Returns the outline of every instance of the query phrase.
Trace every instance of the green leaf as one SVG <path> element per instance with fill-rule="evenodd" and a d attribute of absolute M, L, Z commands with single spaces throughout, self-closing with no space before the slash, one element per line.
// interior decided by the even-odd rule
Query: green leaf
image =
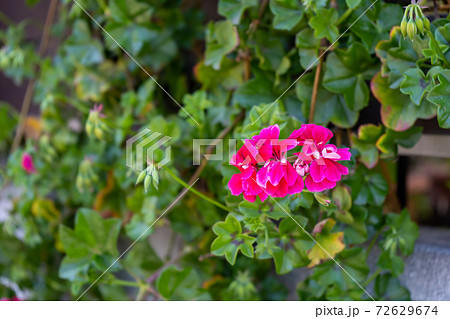
<path fill-rule="evenodd" d="M 408 69 L 404 74 L 404 78 L 401 83 L 400 90 L 402 93 L 410 95 L 411 100 L 417 105 L 420 105 L 425 94 L 425 93 L 429 91 L 432 86 L 431 80 L 418 68 Z"/>
<path fill-rule="evenodd" d="M 296 36 L 296 46 L 298 50 L 300 61 L 301 66 L 305 69 L 313 68 L 313 64 L 318 63 L 320 40 L 314 37 L 314 30 L 310 28 L 306 28 L 299 32 Z"/>
<path fill-rule="evenodd" d="M 334 227 L 335 223 L 334 219 L 329 218 L 324 220 L 318 224 L 314 227 L 313 234 L 316 234 L 316 243 L 308 254 L 308 258 L 312 261 L 307 267 L 313 267 L 317 265 L 322 261 L 330 258 L 330 256 L 333 258 L 346 247 L 343 241 L 344 232 L 331 233 L 331 229 Z"/>
<path fill-rule="evenodd" d="M 268 77 L 263 74 L 257 74 L 254 79 L 248 81 L 238 88 L 235 92 L 233 96 L 233 104 L 237 103 L 244 107 L 248 108 L 257 105 L 264 103 L 271 104 L 275 101 L 277 97 L 273 90 L 273 81 Z M 275 108 L 275 105 L 271 106 Z"/>
<path fill-rule="evenodd" d="M 239 210 L 243 213 L 246 218 L 257 218 L 262 216 L 262 210 L 260 207 L 260 203 L 259 205 L 256 201 L 254 202 L 250 202 L 243 200 L 239 205 Z"/>
<path fill-rule="evenodd" d="M 60 225 L 59 232 L 59 237 L 67 256 L 63 260 L 60 270 L 60 276 L 70 280 L 74 280 L 80 275 L 86 272 L 89 267 L 97 265 L 97 269 L 103 271 L 96 262 L 96 258 L 101 257 L 110 258 L 118 255 L 117 248 L 117 241 L 121 225 L 121 220 L 115 218 L 103 219 L 98 212 L 88 209 L 80 209 L 77 213 L 75 219 L 75 227 L 73 230 L 63 225 Z"/>
<path fill-rule="evenodd" d="M 387 129 L 385 134 L 380 137 L 376 144 L 379 150 L 386 154 L 388 156 L 397 156 L 398 146 L 399 145 L 406 148 L 411 148 L 417 143 L 420 138 L 422 134 L 423 128 L 421 127 L 412 127 L 406 131 L 400 132 L 394 131 L 390 129 Z"/>
<path fill-rule="evenodd" d="M 361 205 L 370 204 L 378 206 L 382 205 L 388 192 L 388 185 L 382 175 L 378 173 L 369 171 L 368 169 L 363 166 L 359 165 L 356 170 L 354 175 L 348 178 L 345 182 L 352 190 L 353 205 Z"/>
<path fill-rule="evenodd" d="M 402 286 L 397 278 L 394 278 L 388 274 L 384 274 L 376 277 L 374 288 L 378 300 L 410 300 L 410 295 L 408 289 Z"/>
<path fill-rule="evenodd" d="M 219 222 L 214 225 L 212 229 L 214 233 L 218 236 L 211 245 L 211 249 L 212 253 L 218 256 L 224 256 L 231 265 L 234 265 L 239 250 L 246 256 L 252 258 L 254 254 L 252 244 L 257 239 L 242 233 L 242 228 L 240 222 L 233 215 L 229 214 L 228 215 L 224 222 Z"/>
<path fill-rule="evenodd" d="M 316 107 L 314 115 L 314 123 L 324 125 L 328 124 L 330 121 L 337 126 L 345 128 L 351 127 L 357 123 L 359 113 L 356 111 L 352 111 L 346 104 L 343 95 L 331 93 L 321 85 L 319 85 L 317 96 Z M 311 98 L 313 89 L 314 75 L 310 73 L 301 78 L 296 85 L 296 93 L 299 99 L 303 102 L 302 107 L 302 111 L 305 117 L 307 118 L 310 110 Z"/>
<path fill-rule="evenodd" d="M 218 6 L 218 13 L 223 16 L 230 20 L 235 24 L 239 24 L 240 23 L 243 12 L 248 8 L 254 7 L 258 4 L 258 0 L 220 0 Z"/>
<path fill-rule="evenodd" d="M 332 194 L 332 198 L 333 202 L 340 210 L 347 211 L 352 207 L 352 203 L 351 196 L 349 191 L 347 187 L 341 186 L 336 186 L 333 190 Z"/>
<path fill-rule="evenodd" d="M 411 220 L 409 212 L 405 209 L 400 214 L 396 214 L 392 213 L 388 214 L 386 222 L 389 227 L 389 229 L 383 233 L 384 237 L 382 244 L 385 250 L 389 250 L 393 256 L 396 252 L 397 248 L 405 255 L 410 255 L 414 250 L 414 244 L 419 236 L 419 230 L 417 224 Z"/>
<path fill-rule="evenodd" d="M 157 280 L 156 286 L 160 295 L 166 299 L 171 300 L 209 300 L 210 298 L 209 294 L 200 288 L 200 281 L 198 275 L 192 268 L 188 267 L 180 270 L 176 266 L 172 265 L 163 270 Z"/>
<path fill-rule="evenodd" d="M 424 99 L 420 105 L 415 105 L 407 95 L 402 94 L 399 90 L 389 88 L 389 81 L 387 77 L 382 77 L 380 73 L 376 74 L 371 83 L 372 87 L 372 91 L 375 96 L 382 105 L 381 116 L 383 124 L 389 128 L 396 131 L 404 131 L 410 128 L 418 118 L 425 119 L 435 116 L 436 112 L 435 106 L 431 103 Z"/>
<path fill-rule="evenodd" d="M 231 21 L 227 20 L 223 21 L 219 21 L 215 23 L 210 23 L 207 30 L 206 39 L 205 65 L 211 65 L 215 70 L 219 70 L 223 59 L 227 54 L 231 52 L 237 47 L 239 40 L 239 36 L 236 28 Z"/>
<path fill-rule="evenodd" d="M 380 255 L 378 259 L 377 265 L 382 269 L 391 270 L 393 276 L 396 277 L 403 273 L 404 265 L 403 259 L 395 255 L 393 255 L 388 251 L 383 251 Z"/>
<path fill-rule="evenodd" d="M 369 98 L 369 90 L 365 81 L 372 78 L 378 69 L 378 65 L 369 52 L 362 44 L 356 42 L 349 47 L 347 51 L 339 50 L 333 51 L 327 58 L 327 67 L 324 75 L 323 82 L 324 87 L 330 91 L 336 93 L 343 93 L 347 106 L 352 110 L 357 111 L 367 106 Z"/>
<path fill-rule="evenodd" d="M 349 8 L 353 9 L 357 7 L 361 2 L 361 0 L 346 0 L 346 3 Z"/>
<path fill-rule="evenodd" d="M 298 0 L 270 0 L 269 6 L 271 11 L 274 15 L 273 24 L 274 29 L 282 30 L 286 30 L 290 31 L 300 22 L 302 18 L 304 13 L 303 8 Z"/>
<path fill-rule="evenodd" d="M 190 117 L 192 116 L 200 125 L 205 124 L 205 110 L 213 105 L 212 101 L 209 100 L 206 92 L 198 90 L 191 94 L 186 94 L 183 98 L 184 109 L 179 110 L 179 115 L 185 118 L 188 118 L 189 123 L 195 124 L 194 120 Z"/>
<path fill-rule="evenodd" d="M 88 24 L 85 20 L 76 20 L 73 26 L 72 35 L 65 41 L 64 48 L 67 53 L 69 57 L 75 61 L 84 65 L 90 65 L 97 64 L 103 61 L 103 51 L 102 46 L 98 39 L 92 38 Z"/>
<path fill-rule="evenodd" d="M 431 89 L 427 97 L 428 100 L 438 106 L 437 114 L 439 126 L 443 128 L 450 128 L 450 71 L 446 70 L 442 74 L 438 74 L 437 77 L 440 83 Z"/>
<path fill-rule="evenodd" d="M 376 126 L 372 124 L 367 124 L 365 125 L 361 125 L 358 130 L 358 136 L 352 135 L 351 139 L 353 148 L 357 149 L 360 154 L 360 160 L 370 169 L 376 166 L 378 162 L 378 150 L 375 144 L 380 137 L 383 133 L 384 129 L 382 126 Z"/>
<path fill-rule="evenodd" d="M 309 24 L 315 31 L 315 37 L 318 39 L 327 38 L 331 42 L 335 41 L 339 35 L 339 31 L 335 24 L 338 19 L 338 15 L 337 11 L 333 8 L 328 9 L 322 8 L 317 11 L 317 15 L 313 17 L 309 20 Z"/>

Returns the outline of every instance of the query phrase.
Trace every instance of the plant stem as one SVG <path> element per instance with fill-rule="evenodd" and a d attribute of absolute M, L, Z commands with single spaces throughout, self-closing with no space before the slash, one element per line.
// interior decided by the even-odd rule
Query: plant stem
<path fill-rule="evenodd" d="M 378 269 L 377 269 L 375 273 L 372 274 L 364 284 L 364 286 L 367 286 L 369 284 L 380 274 L 381 270 L 380 268 Z"/>
<path fill-rule="evenodd" d="M 27 86 L 24 98 L 22 103 L 21 110 L 16 133 L 13 142 L 10 153 L 13 153 L 19 145 L 24 133 L 25 129 L 25 121 L 29 111 L 31 104 L 35 86 L 36 82 L 37 75 L 35 75 L 29 82 Z M 45 53 L 46 53 L 50 37 L 50 33 L 56 13 L 56 10 L 58 2 L 57 0 L 52 0 L 50 3 L 39 48 L 39 55 L 42 59 Z"/>
<path fill-rule="evenodd" d="M 439 46 L 439 45 L 436 40 L 433 33 L 429 30 L 427 30 L 427 32 L 433 44 L 436 48 L 436 51 L 438 55 L 443 61 L 444 65 L 448 68 L 450 68 L 450 64 L 449 62 L 444 55 Z"/>
<path fill-rule="evenodd" d="M 319 51 L 320 59 L 319 58 L 319 63 L 316 69 L 314 80 L 311 102 L 309 116 L 309 123 L 313 123 L 314 119 L 316 102 L 317 100 L 318 88 L 320 80 L 321 69 L 322 67 L 323 57 L 321 51 Z"/>
<path fill-rule="evenodd" d="M 133 287 L 138 287 L 138 288 L 142 287 L 142 284 L 137 282 L 128 281 L 119 279 L 115 279 L 111 281 L 111 284 L 114 285 L 124 286 Z"/>
<path fill-rule="evenodd" d="M 163 167 L 170 176 L 181 185 L 187 189 L 201 198 L 218 207 L 224 210 L 231 212 L 235 212 L 235 211 L 225 206 L 211 198 L 207 196 L 193 188 L 188 184 L 186 183 L 173 173 L 170 169 L 165 166 Z"/>
<path fill-rule="evenodd" d="M 353 9 L 349 8 L 348 8 L 344 13 L 338 20 L 336 23 L 336 26 L 338 26 L 342 23 L 353 13 Z"/>
<path fill-rule="evenodd" d="M 374 236 L 367 250 L 367 254 L 368 256 L 371 251 L 378 238 L 383 230 L 383 227 L 381 227 Z"/>

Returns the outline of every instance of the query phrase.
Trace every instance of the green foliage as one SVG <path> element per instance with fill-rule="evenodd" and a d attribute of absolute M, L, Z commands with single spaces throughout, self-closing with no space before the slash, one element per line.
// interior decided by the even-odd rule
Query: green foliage
<path fill-rule="evenodd" d="M 82 298 L 90 300 L 284 300 L 289 292 L 277 277 L 301 268 L 312 268 L 307 278 L 296 285 L 300 300 L 367 300 L 364 291 L 337 265 L 336 261 L 364 288 L 373 281 L 376 299 L 397 300 L 409 299 L 409 293 L 396 279 L 404 271 L 403 257 L 412 253 L 419 231 L 406 210 L 385 214 L 387 195 L 392 193 L 384 166 L 395 169 L 398 147 L 413 147 L 422 133 L 415 120 L 435 117 L 442 128 L 450 128 L 450 20 L 434 20 L 429 31 L 404 40 L 399 26 L 404 12 L 401 5 L 369 0 L 338 0 L 333 8 L 330 1 L 292 0 L 219 0 L 217 10 L 222 19 L 215 21 L 198 1 L 84 0 L 84 7 L 110 36 L 70 1 L 62 1 L 50 36 L 57 46 L 52 57 L 40 57 L 36 44 L 25 37 L 26 22 L 10 26 L 0 33 L 0 70 L 18 84 L 33 77 L 36 81 L 33 102 L 40 106 L 40 117 L 25 121 L 26 142 L 9 155 L 6 169 L 0 171 L 0 185 L 12 185 L 22 191 L 8 197 L 4 217 L 0 222 L 0 274 L 31 293 L 29 299 L 75 299 L 94 282 Z M 197 166 L 192 166 L 192 139 L 213 139 L 223 133 L 225 154 L 232 150 L 226 139 L 248 139 L 266 126 L 278 124 L 284 133 L 298 128 L 310 118 L 315 123 L 330 127 L 335 135 L 334 144 L 348 145 L 352 154 L 348 175 L 332 190 L 321 193 L 303 192 L 299 195 L 250 202 L 230 194 L 227 183 L 238 170 L 228 164 L 229 158 L 201 165 L 199 180 L 195 182 Z M 167 170 L 155 166 L 164 156 L 163 146 L 155 152 L 155 160 L 141 173 L 126 166 L 126 140 L 145 128 L 170 137 L 172 159 Z M 18 117 L 12 106 L 0 102 L 0 150 L 5 153 L 10 149 Z M 382 123 L 357 124 L 360 112 L 369 108 L 379 111 L 375 101 L 379 100 Z M 37 172 L 27 173 L 20 164 L 24 152 L 31 156 Z M 369 265 L 368 256 L 376 244 L 379 248 L 376 265 Z M 0 297 L 16 293 L 0 284 Z M 167 240 L 159 240 L 160 233 L 169 234 Z M 103 111 L 92 107 L 102 103 Z"/>

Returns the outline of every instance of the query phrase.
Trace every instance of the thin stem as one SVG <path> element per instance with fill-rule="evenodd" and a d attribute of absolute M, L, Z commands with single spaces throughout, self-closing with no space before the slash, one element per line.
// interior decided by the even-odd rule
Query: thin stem
<path fill-rule="evenodd" d="M 381 227 L 374 236 L 367 250 L 367 255 L 369 255 L 369 254 L 374 246 L 374 245 L 376 242 L 378 238 L 382 232 L 383 231 L 383 227 Z"/>
<path fill-rule="evenodd" d="M 342 23 L 352 14 L 354 10 L 350 8 L 348 8 L 344 13 L 338 20 L 336 23 L 337 27 L 338 26 Z"/>
<path fill-rule="evenodd" d="M 25 121 L 28 114 L 34 92 L 36 81 L 37 76 L 34 76 L 29 82 L 27 86 L 25 95 L 22 103 L 20 116 L 19 118 L 17 130 L 13 142 L 10 153 L 13 153 L 19 145 L 24 133 L 25 129 Z M 56 10 L 58 2 L 58 0 L 52 0 L 49 7 L 39 48 L 39 56 L 43 57 L 47 50 L 48 45 L 50 37 L 51 26 L 53 25 L 54 18 L 56 14 Z"/>
<path fill-rule="evenodd" d="M 193 193 L 212 204 L 224 210 L 231 212 L 235 212 L 235 211 L 225 206 L 211 198 L 198 191 L 186 183 L 173 173 L 170 169 L 165 166 L 163 167 L 170 176 L 181 185 L 186 188 Z"/>
<path fill-rule="evenodd" d="M 375 273 L 372 274 L 364 284 L 364 286 L 366 286 L 372 282 L 381 272 L 381 271 L 380 267 L 379 269 L 377 269 Z"/>
<path fill-rule="evenodd" d="M 127 281 L 125 280 L 115 279 L 111 281 L 111 284 L 114 285 L 124 286 L 133 287 L 138 287 L 138 288 L 142 287 L 142 284 L 138 282 Z"/>
<path fill-rule="evenodd" d="M 447 68 L 450 68 L 450 64 L 449 62 L 444 55 L 439 46 L 439 45 L 436 40 L 433 33 L 429 30 L 427 30 L 427 32 L 433 44 L 436 48 L 436 51 L 438 55 L 441 59 Z"/>
<path fill-rule="evenodd" d="M 319 63 L 316 69 L 314 80 L 311 102 L 309 116 L 309 123 L 313 123 L 314 120 L 315 110 L 317 99 L 318 90 L 320 79 L 322 65 L 323 59 L 322 53 L 319 50 L 320 58 Z"/>

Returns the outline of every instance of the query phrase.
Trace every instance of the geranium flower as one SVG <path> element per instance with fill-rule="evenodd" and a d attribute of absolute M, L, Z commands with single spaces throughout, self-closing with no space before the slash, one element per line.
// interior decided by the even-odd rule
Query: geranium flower
<path fill-rule="evenodd" d="M 348 175 L 348 168 L 336 161 L 350 160 L 351 154 L 348 148 L 338 148 L 332 144 L 326 144 L 334 136 L 329 129 L 315 124 L 306 124 L 299 130 L 297 130 L 296 135 L 300 145 L 303 145 L 302 153 L 295 153 L 299 156 L 295 164 L 296 170 L 300 175 L 304 176 L 309 171 L 305 179 L 305 183 L 308 190 L 312 192 L 318 192 L 336 187 L 336 182 L 340 180 L 343 175 Z"/>
<path fill-rule="evenodd" d="M 29 153 L 25 152 L 24 152 L 21 159 L 21 165 L 24 170 L 29 174 L 36 173 L 37 171 L 34 165 L 33 159 L 32 157 Z"/>
<path fill-rule="evenodd" d="M 233 175 L 228 184 L 229 189 L 233 195 L 237 196 L 243 193 L 244 199 L 253 202 L 257 195 L 263 202 L 268 196 L 277 197 L 282 197 L 302 192 L 305 183 L 308 191 L 317 192 L 333 188 L 343 175 L 348 174 L 348 169 L 336 161 L 349 160 L 351 155 L 347 148 L 338 148 L 332 144 L 327 144 L 333 135 L 329 129 L 315 124 L 305 124 L 299 129 L 292 132 L 288 139 L 279 140 L 280 131 L 278 125 L 273 125 L 263 129 L 259 134 L 249 139 L 245 140 L 244 144 L 230 160 L 230 164 L 238 168 L 240 173 Z M 297 158 L 292 164 L 287 157 L 287 152 L 301 145 L 301 151 L 297 154 Z"/>

